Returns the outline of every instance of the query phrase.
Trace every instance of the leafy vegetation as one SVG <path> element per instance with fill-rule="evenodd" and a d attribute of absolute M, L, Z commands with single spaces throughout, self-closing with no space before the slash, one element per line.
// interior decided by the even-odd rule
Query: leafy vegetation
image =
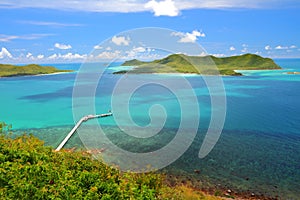
<path fill-rule="evenodd" d="M 169 187 L 164 184 L 162 175 L 151 173 L 146 174 L 122 173 L 118 170 L 108 166 L 97 160 L 93 160 L 89 154 L 83 151 L 79 152 L 74 152 L 64 151 L 56 152 L 50 147 L 44 147 L 43 142 L 31 135 L 25 135 L 19 136 L 13 139 L 8 133 L 10 126 L 4 123 L 0 123 L 0 195 L 1 199 L 203 199 L 214 200 L 220 198 L 204 195 L 201 191 L 196 191 L 188 187 L 184 186 Z"/>
<path fill-rule="evenodd" d="M 202 57 L 198 56 L 189 56 L 181 54 L 173 54 L 168 57 L 150 62 L 144 62 L 136 60 L 127 61 L 122 64 L 124 66 L 139 66 L 128 72 L 131 73 L 192 73 L 208 75 L 243 75 L 234 71 L 235 70 L 253 70 L 276 69 L 281 69 L 272 59 L 268 58 L 264 58 L 260 56 L 253 54 L 247 54 L 239 56 L 235 56 L 222 58 L 218 58 L 213 56 L 206 56 Z"/>
<path fill-rule="evenodd" d="M 62 72 L 70 72 L 73 70 L 60 70 L 54 67 L 48 66 L 42 66 L 34 64 L 27 65 L 23 66 L 19 66 L 6 64 L 0 64 L 0 77 L 22 76 L 27 75 L 31 75 L 48 74 Z"/>

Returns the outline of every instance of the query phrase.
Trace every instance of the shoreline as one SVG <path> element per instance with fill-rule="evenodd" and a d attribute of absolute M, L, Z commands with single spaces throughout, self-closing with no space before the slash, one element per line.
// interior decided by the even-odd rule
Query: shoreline
<path fill-rule="evenodd" d="M 65 72 L 58 72 L 43 74 L 35 74 L 21 75 L 15 74 L 17 75 L 2 76 L 0 76 L 0 80 L 2 78 L 7 78 L 22 77 L 32 77 L 41 76 L 56 75 L 68 73 L 74 73 L 78 71 L 67 71 Z"/>

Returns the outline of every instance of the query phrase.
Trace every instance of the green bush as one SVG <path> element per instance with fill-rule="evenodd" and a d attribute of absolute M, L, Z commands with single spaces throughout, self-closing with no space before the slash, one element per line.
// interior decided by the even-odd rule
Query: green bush
<path fill-rule="evenodd" d="M 82 152 L 75 152 L 71 153 L 66 151 L 54 152 L 52 148 L 44 146 L 42 141 L 39 140 L 31 135 L 23 135 L 14 139 L 2 133 L 0 135 L 0 195 L 1 199 L 154 199 L 158 196 L 162 180 L 160 176 L 156 174 L 143 174 L 121 173 L 116 169 L 110 167 L 96 160 L 92 160 L 89 154 Z"/>

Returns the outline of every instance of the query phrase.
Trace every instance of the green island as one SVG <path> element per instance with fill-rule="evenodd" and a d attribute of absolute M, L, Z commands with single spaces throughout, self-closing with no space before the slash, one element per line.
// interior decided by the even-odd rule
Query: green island
<path fill-rule="evenodd" d="M 171 187 L 164 179 L 164 175 L 156 173 L 147 173 L 141 174 L 126 172 L 121 172 L 117 169 L 106 165 L 101 161 L 93 159 L 91 154 L 86 151 L 74 151 L 70 149 L 66 149 L 56 152 L 50 147 L 44 146 L 44 142 L 31 135 L 26 134 L 19 136 L 13 136 L 8 125 L 0 121 L 0 195 L 1 199 L 96 199 L 146 199 L 172 199 L 176 200 L 185 199 L 195 199 L 218 200 L 223 199 L 225 193 L 218 191 L 212 195 L 205 194 L 204 192 L 194 189 L 191 186 L 179 184 Z"/>
<path fill-rule="evenodd" d="M 23 66 L 19 66 L 7 64 L 0 64 L 0 77 L 9 77 L 20 76 L 35 75 L 48 74 L 66 72 L 72 72 L 72 70 L 60 70 L 54 67 L 50 66 L 42 66 L 35 64 L 31 64 Z"/>
<path fill-rule="evenodd" d="M 227 57 L 219 58 L 211 55 L 207 56 L 190 56 L 182 54 L 172 54 L 165 58 L 156 60 L 149 62 L 140 61 L 136 59 L 132 60 L 126 61 L 121 66 L 137 66 L 133 69 L 128 71 L 124 70 L 118 71 L 113 74 L 132 73 L 188 73 L 208 75 L 228 75 L 241 76 L 242 74 L 234 71 L 237 70 L 260 70 L 281 69 L 272 59 L 268 58 L 264 58 L 258 55 L 254 54 L 243 54 L 245 55 Z"/>

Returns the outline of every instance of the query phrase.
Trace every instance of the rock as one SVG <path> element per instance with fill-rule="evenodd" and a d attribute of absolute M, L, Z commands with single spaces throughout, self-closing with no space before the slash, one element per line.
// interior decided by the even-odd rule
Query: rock
<path fill-rule="evenodd" d="M 228 197 L 232 196 L 228 193 L 225 193 L 226 198 L 227 197 Z"/>
<path fill-rule="evenodd" d="M 194 172 L 194 173 L 199 174 L 200 174 L 201 171 L 199 169 L 195 169 Z"/>
<path fill-rule="evenodd" d="M 231 194 L 232 191 L 229 189 L 228 188 L 227 193 Z"/>

